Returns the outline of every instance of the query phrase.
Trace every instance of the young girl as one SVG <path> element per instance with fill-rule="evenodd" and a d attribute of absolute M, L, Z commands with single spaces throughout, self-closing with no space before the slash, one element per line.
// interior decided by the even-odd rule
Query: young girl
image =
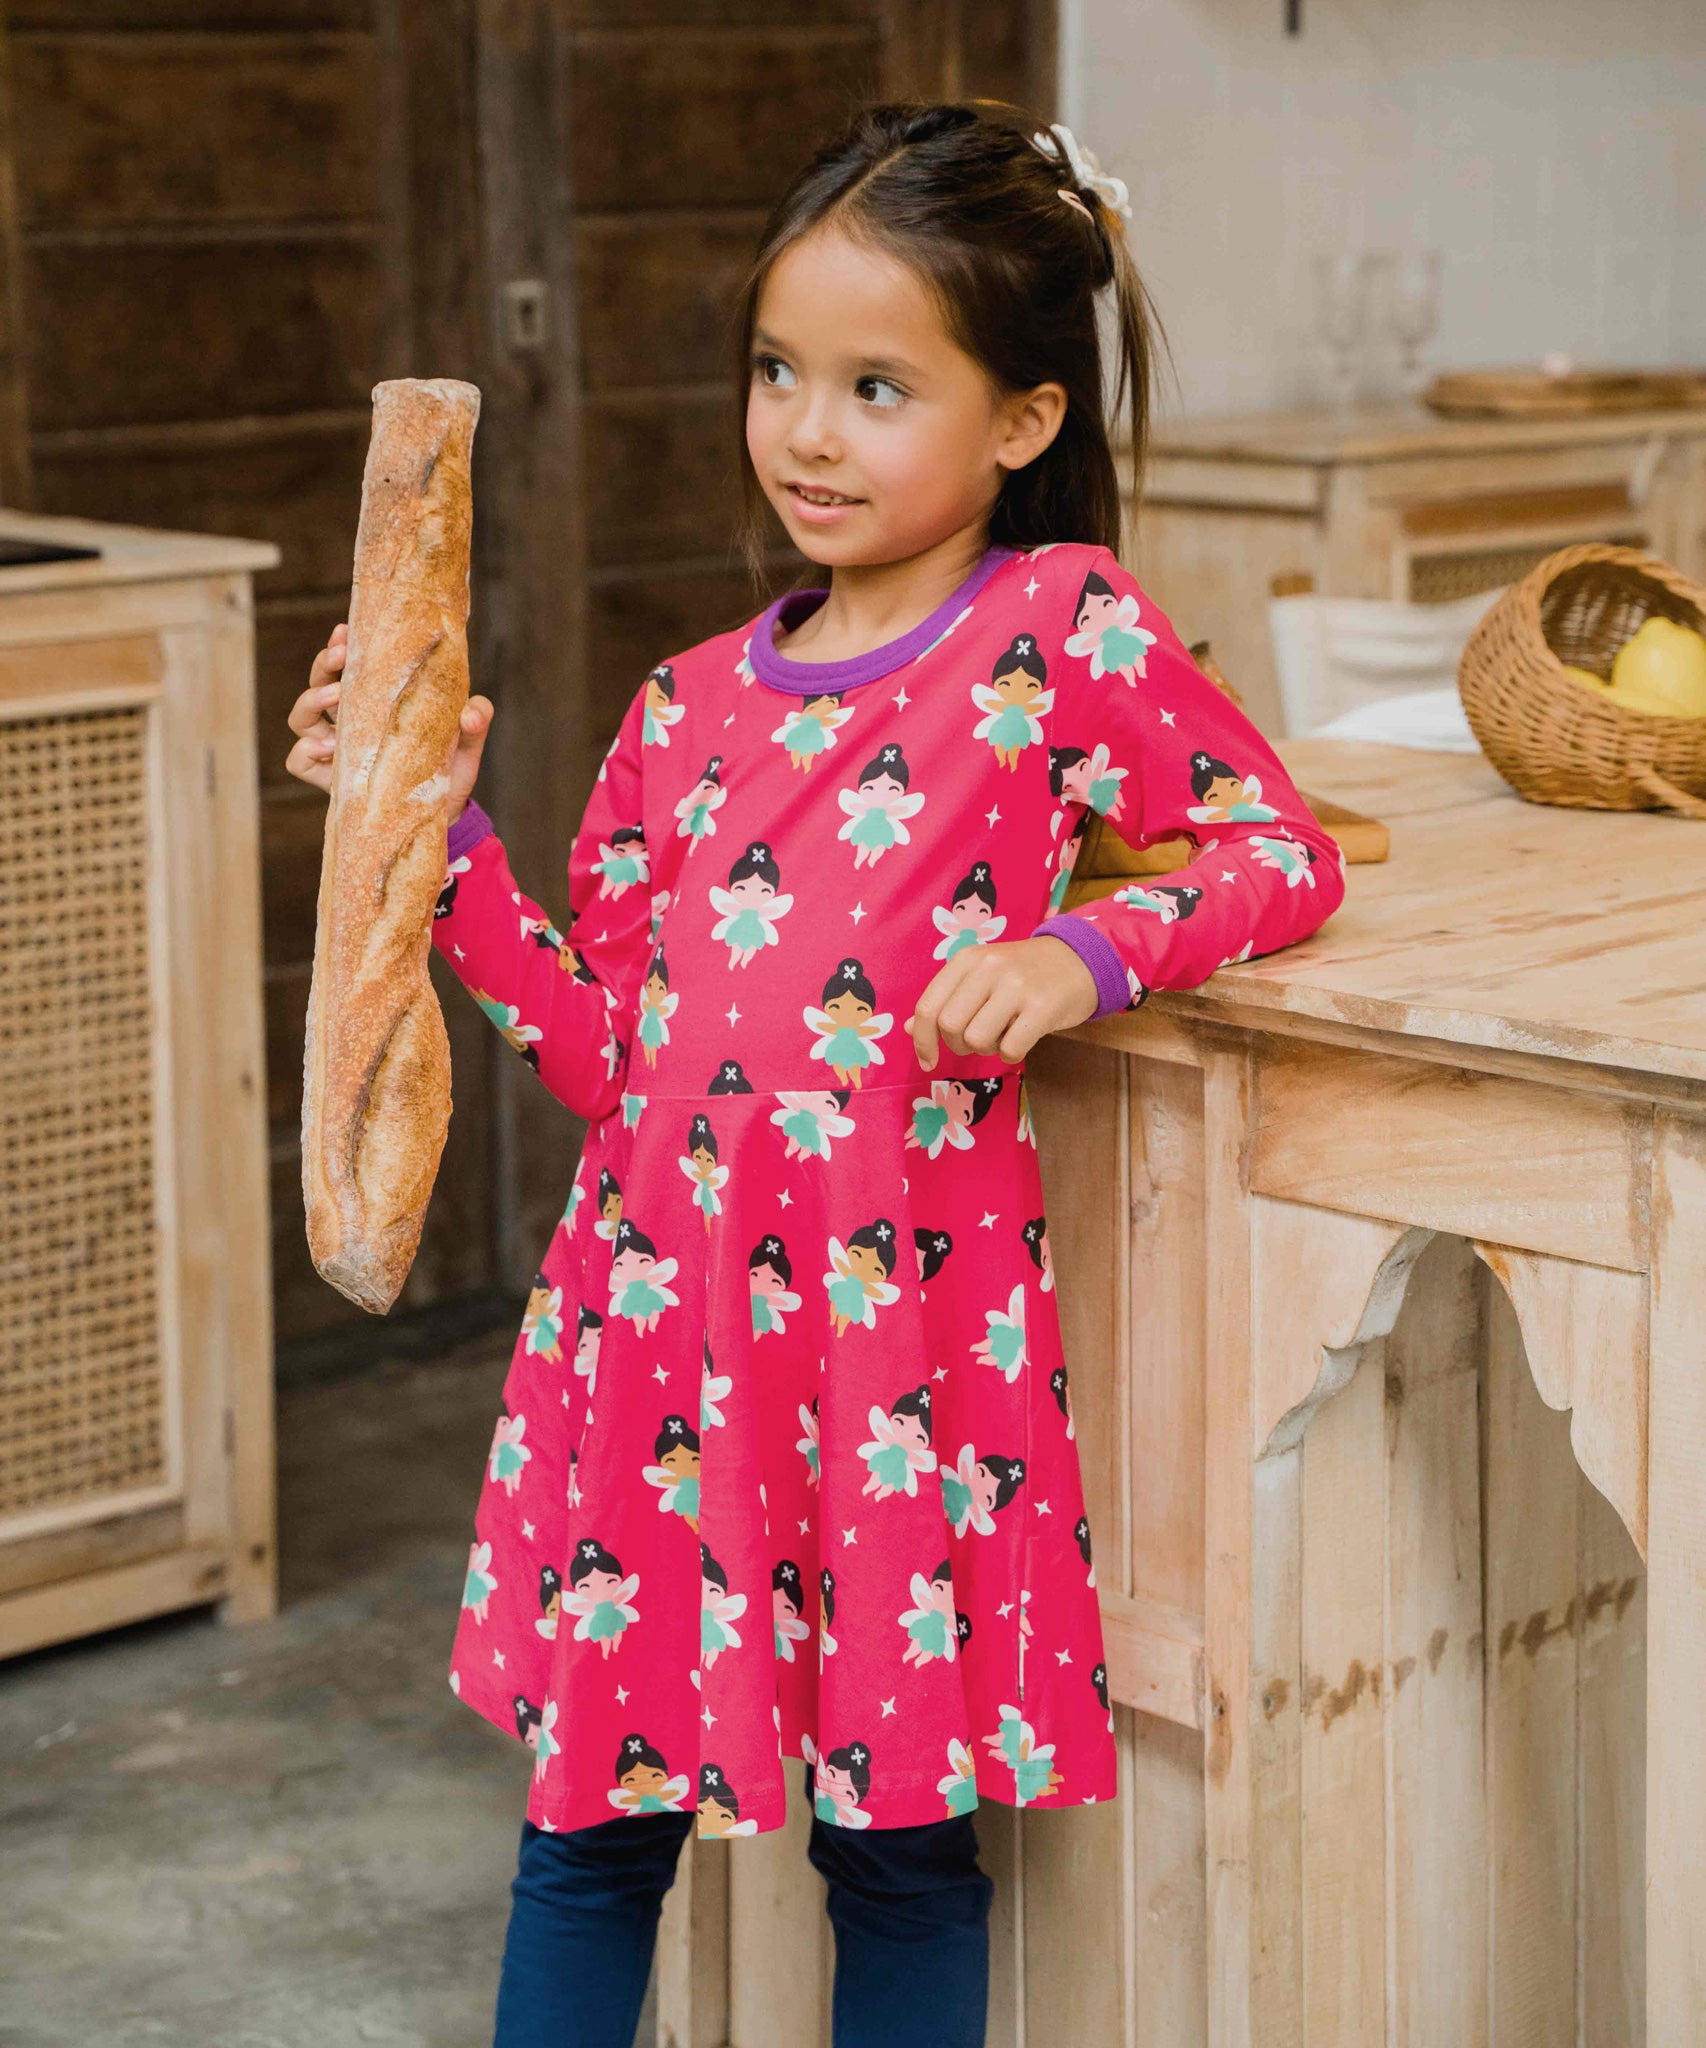
<path fill-rule="evenodd" d="M 475 1527 L 486 1555 L 454 1649 L 452 1684 L 476 1713 L 513 1728 L 516 1692 L 547 1702 L 499 2000 L 500 2048 L 628 2048 L 662 1900 L 706 1765 L 739 1790 L 740 1826 L 770 1832 L 784 1821 L 783 1758 L 817 1759 L 811 1844 L 837 1934 L 837 2048 L 972 2048 L 983 2041 L 989 1883 L 977 1868 L 971 1809 L 980 1798 L 1069 1809 L 1118 1789 L 1076 1452 L 1052 1379 L 1063 1360 L 1039 1226 L 1043 1206 L 1020 1066 L 1036 1039 L 1306 937 L 1341 900 L 1341 862 L 1262 737 L 1206 679 L 1117 558 L 1120 486 L 1106 419 L 1097 309 L 1105 293 L 1140 463 L 1151 347 L 1145 298 L 1123 236 L 1124 191 L 1059 131 L 984 104 L 867 109 L 799 174 L 766 227 L 741 307 L 749 554 L 761 560 L 766 508 L 827 580 L 668 660 L 637 699 L 603 765 L 570 861 L 568 937 L 595 986 L 518 938 L 518 892 L 490 819 L 469 799 L 492 706 L 471 698 L 450 768 L 454 889 L 432 931 L 444 960 L 501 1014 L 548 1088 L 589 1122 L 584 1182 L 623 1191 L 614 1237 L 608 1196 L 569 1212 L 543 1259 L 544 1279 L 604 1315 L 596 1385 L 518 1353 L 507 1402 L 531 1418 L 526 1465 L 484 1487 Z M 539 1556 L 570 1557 L 593 1538 L 643 1590 L 618 1653 L 564 1628 L 548 1643 L 531 1626 Z M 1184 836 L 1196 852 L 1169 886 L 1197 891 L 1189 917 L 1158 887 L 1054 915 L 1090 806 L 1137 846 Z M 714 1608 L 785 1584 L 818 1651 L 778 1660 L 771 1631 L 704 1632 L 704 1558 L 717 1561 Z M 681 1132 L 731 1067 L 747 1085 L 716 1099 L 721 1215 L 709 1231 L 681 1198 Z M 1003 930 L 937 958 L 941 877 L 999 878 Z M 342 629 L 293 712 L 295 773 L 327 782 Z M 768 887 L 787 876 L 792 912 L 730 924 L 731 869 L 695 849 L 712 836 Z M 948 1558 L 957 1655 L 901 1625 Z M 703 1440 L 686 1423 L 707 1342 L 729 1387 Z M 754 1312 L 754 1273 L 801 1284 L 786 1320 Z"/>

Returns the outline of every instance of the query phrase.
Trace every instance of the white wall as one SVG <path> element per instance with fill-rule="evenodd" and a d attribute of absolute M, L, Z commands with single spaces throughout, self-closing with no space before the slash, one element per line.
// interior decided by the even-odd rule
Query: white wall
<path fill-rule="evenodd" d="M 1706 0 L 1305 0 L 1302 37 L 1284 36 L 1281 0 L 1062 0 L 1061 116 L 1132 190 L 1131 240 L 1171 341 L 1187 412 L 1260 409 L 1319 399 L 1324 368 L 1313 331 L 1312 253 L 1321 247 L 1421 243 L 1444 251 L 1443 313 L 1428 359 L 1441 368 L 1537 360 L 1548 349 L 1625 364 L 1706 363 Z"/>

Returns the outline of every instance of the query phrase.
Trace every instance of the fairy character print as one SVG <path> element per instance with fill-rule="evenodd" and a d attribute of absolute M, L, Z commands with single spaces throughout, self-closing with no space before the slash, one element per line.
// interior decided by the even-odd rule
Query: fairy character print
<path fill-rule="evenodd" d="M 752 1083 L 745 1074 L 740 1062 L 734 1059 L 729 1059 L 722 1062 L 708 1084 L 706 1092 L 711 1096 L 750 1094 L 754 1092 Z"/>
<path fill-rule="evenodd" d="M 616 828 L 609 841 L 599 844 L 599 859 L 593 863 L 593 872 L 600 874 L 599 898 L 617 899 L 630 887 L 646 883 L 649 879 L 649 858 L 643 828 L 637 824 Z"/>
<path fill-rule="evenodd" d="M 460 878 L 471 870 L 472 862 L 468 856 L 464 855 L 448 863 L 445 878 L 435 905 L 433 915 L 435 921 L 448 916 L 454 911 Z"/>
<path fill-rule="evenodd" d="M 551 1760 L 561 1753 L 561 1746 L 555 1738 L 554 1731 L 559 1715 L 558 1703 L 548 1698 L 542 1705 L 535 1741 L 536 1757 L 534 1775 L 536 1784 L 544 1778 Z"/>
<path fill-rule="evenodd" d="M 947 908 L 937 905 L 932 914 L 935 927 L 942 936 L 931 957 L 944 963 L 966 948 L 996 941 L 1006 928 L 1007 918 L 996 914 L 997 894 L 989 862 L 977 860 L 957 885 Z"/>
<path fill-rule="evenodd" d="M 709 1670 L 724 1651 L 741 1647 L 741 1637 L 735 1624 L 745 1613 L 747 1603 L 745 1594 L 730 1594 L 726 1571 L 701 1541 L 701 1664 Z"/>
<path fill-rule="evenodd" d="M 721 1766 L 712 1761 L 700 1765 L 696 1832 L 699 1838 L 717 1840 L 756 1834 L 756 1819 L 740 1819 L 738 1796 L 730 1785 Z"/>
<path fill-rule="evenodd" d="M 1108 1685 L 1106 1663 L 1098 1662 L 1090 1674 L 1091 1684 L 1099 1705 L 1107 1717 L 1107 1725 L 1110 1731 L 1114 1728 L 1114 1720 Z"/>
<path fill-rule="evenodd" d="M 780 870 L 769 844 L 753 840 L 729 870 L 727 888 L 713 885 L 708 892 L 712 906 L 719 914 L 710 936 L 728 947 L 730 969 L 748 966 L 765 947 L 778 944 L 777 922 L 793 907 L 793 895 L 780 893 Z"/>
<path fill-rule="evenodd" d="M 665 1758 L 642 1733 L 624 1736 L 615 1764 L 615 1786 L 608 1795 L 610 1804 L 625 1814 L 682 1812 L 690 1787 L 685 1775 L 671 1775 Z"/>
<path fill-rule="evenodd" d="M 1027 1252 L 1040 1277 L 1038 1284 L 1041 1292 L 1048 1293 L 1054 1291 L 1055 1279 L 1046 1217 L 1039 1216 L 1026 1221 L 1020 1234 Z"/>
<path fill-rule="evenodd" d="M 1085 578 L 1075 610 L 1074 632 L 1063 645 L 1067 655 L 1088 660 L 1092 679 L 1115 674 L 1133 689 L 1140 677 L 1146 677 L 1147 650 L 1157 643 L 1157 636 L 1138 623 L 1142 609 L 1136 596 L 1129 592 L 1119 597 L 1107 579 L 1094 570 Z"/>
<path fill-rule="evenodd" d="M 838 802 L 846 816 L 837 836 L 855 847 L 854 869 L 875 865 L 886 851 L 911 842 L 907 822 L 923 808 L 925 798 L 921 792 L 909 792 L 910 771 L 899 743 L 889 743 L 861 770 L 855 786 L 839 791 Z"/>
<path fill-rule="evenodd" d="M 703 840 L 714 834 L 716 829 L 715 813 L 726 801 L 727 793 L 721 782 L 723 755 L 712 755 L 695 783 L 676 805 L 674 813 L 678 821 L 677 836 L 688 839 L 690 855 Z"/>
<path fill-rule="evenodd" d="M 637 1128 L 648 1101 L 648 1096 L 624 1091 L 620 1099 L 620 1117 L 623 1130 L 630 1131 Z"/>
<path fill-rule="evenodd" d="M 622 1214 L 622 1190 L 613 1172 L 607 1167 L 601 1167 L 598 1176 L 596 1202 L 595 1234 L 607 1242 L 614 1243 Z"/>
<path fill-rule="evenodd" d="M 783 1239 L 774 1234 L 766 1234 L 754 1248 L 749 1258 L 749 1280 L 753 1337 L 785 1333 L 785 1318 L 800 1307 L 801 1297 L 791 1289 L 792 1267 Z"/>
<path fill-rule="evenodd" d="M 936 1787 L 945 1800 L 947 1818 L 960 1817 L 974 1812 L 978 1804 L 974 1760 L 963 1742 L 957 1738 L 950 1739 L 947 1750 L 948 1770 Z"/>
<path fill-rule="evenodd" d="M 701 1111 L 691 1117 L 685 1154 L 678 1158 L 678 1164 L 690 1184 L 692 1202 L 702 1215 L 708 1233 L 715 1218 L 722 1213 L 721 1196 L 729 1181 L 731 1169 L 720 1163 L 718 1142 L 708 1117 Z"/>
<path fill-rule="evenodd" d="M 833 1749 L 826 1755 L 815 1754 L 815 1744 L 806 1757 L 813 1770 L 813 1808 L 816 1818 L 825 1824 L 862 1829 L 871 1825 L 871 1817 L 863 1804 L 871 1789 L 871 1754 L 867 1744 L 857 1741 Z M 810 1742 L 809 1737 L 801 1739 L 803 1751 Z"/>
<path fill-rule="evenodd" d="M 532 1451 L 525 1445 L 526 1419 L 524 1415 L 511 1413 L 505 1405 L 496 1423 L 488 1460 L 488 1475 L 491 1482 L 502 1485 L 512 1500 L 520 1485 L 526 1465 L 532 1460 Z"/>
<path fill-rule="evenodd" d="M 1006 1764 L 1014 1774 L 1014 1805 L 1022 1807 L 1053 1794 L 1064 1780 L 1054 1768 L 1055 1745 L 1038 1743 L 1034 1730 L 1015 1706 L 1003 1705 L 999 1709 L 999 1729 L 984 1738 L 987 1750 L 995 1761 Z"/>
<path fill-rule="evenodd" d="M 985 1312 L 986 1333 L 971 1347 L 975 1358 L 1001 1372 L 1008 1384 L 1013 1384 L 1027 1363 L 1025 1304 L 1023 1284 L 1012 1288 L 1005 1310 L 993 1309 Z"/>
<path fill-rule="evenodd" d="M 562 1289 L 547 1283 L 546 1277 L 542 1272 L 537 1275 L 529 1296 L 522 1327 L 522 1343 L 527 1354 L 550 1363 L 557 1363 L 562 1357 L 561 1339 L 564 1327 Z"/>
<path fill-rule="evenodd" d="M 653 1242 L 624 1215 L 617 1228 L 614 1253 L 609 1274 L 609 1316 L 631 1320 L 637 1334 L 654 1334 L 665 1310 L 678 1304 L 678 1297 L 667 1284 L 676 1277 L 679 1262 L 672 1258 L 658 1259 Z"/>
<path fill-rule="evenodd" d="M 929 1384 L 923 1384 L 897 1398 L 886 1415 L 880 1405 L 872 1405 L 867 1418 L 873 1437 L 858 1447 L 858 1454 L 868 1468 L 863 1493 L 881 1502 L 898 1493 L 917 1498 L 919 1475 L 935 1472 L 938 1462 L 932 1446 L 932 1396 Z"/>
<path fill-rule="evenodd" d="M 823 1660 L 837 1653 L 837 1642 L 831 1631 L 836 1609 L 836 1586 L 833 1571 L 825 1566 L 820 1572 L 820 1601 L 819 1634 L 820 1668 Z"/>
<path fill-rule="evenodd" d="M 953 1248 L 953 1240 L 949 1232 L 918 1227 L 914 1233 L 920 1287 L 926 1284 L 940 1272 Z"/>
<path fill-rule="evenodd" d="M 940 1156 L 945 1146 L 961 1151 L 973 1148 L 975 1127 L 982 1121 L 1002 1092 L 1003 1080 L 998 1076 L 938 1080 L 931 1083 L 929 1096 L 913 1099 L 913 1119 L 906 1138 L 907 1147 L 922 1149 L 931 1160 Z"/>
<path fill-rule="evenodd" d="M 1041 718 L 1053 708 L 1054 692 L 1047 687 L 1047 667 L 1033 634 L 1019 633 L 995 663 L 990 683 L 973 685 L 970 695 L 982 715 L 973 728 L 973 736 L 986 740 L 999 764 L 1015 771 L 1025 750 L 1045 740 Z"/>
<path fill-rule="evenodd" d="M 542 1712 L 540 1706 L 521 1694 L 513 1696 L 512 1707 L 518 1739 L 531 1751 L 537 1751 Z"/>
<path fill-rule="evenodd" d="M 1075 1424 L 1072 1412 L 1067 1370 L 1063 1365 L 1055 1367 L 1049 1377 L 1049 1389 L 1066 1424 L 1066 1435 L 1069 1440 L 1075 1440 Z"/>
<path fill-rule="evenodd" d="M 562 1577 L 555 1567 L 547 1565 L 540 1570 L 539 1595 L 541 1614 L 535 1625 L 535 1630 L 542 1638 L 552 1641 L 556 1639 L 562 1603 Z"/>
<path fill-rule="evenodd" d="M 1315 885 L 1313 866 L 1316 857 L 1313 850 L 1304 843 L 1288 837 L 1273 838 L 1257 836 L 1249 842 L 1259 863 L 1281 872 L 1289 888 L 1295 888 L 1302 882 L 1312 889 Z"/>
<path fill-rule="evenodd" d="M 499 1581 L 492 1571 L 492 1545 L 488 1540 L 471 1544 L 465 1574 L 461 1607 L 472 1613 L 477 1623 L 483 1625 L 487 1619 L 491 1597 L 498 1587 Z"/>
<path fill-rule="evenodd" d="M 725 1419 L 720 1404 L 732 1393 L 732 1376 L 718 1373 L 715 1367 L 707 1335 L 703 1345 L 700 1427 L 702 1431 L 724 1426 Z"/>
<path fill-rule="evenodd" d="M 1185 814 L 1195 822 L 1216 824 L 1242 821 L 1267 822 L 1279 816 L 1276 808 L 1263 802 L 1261 781 L 1254 775 L 1240 776 L 1234 768 L 1201 749 L 1190 757 L 1190 788 L 1197 801 Z"/>
<path fill-rule="evenodd" d="M 1049 915 L 1054 916 L 1061 911 L 1086 834 L 1087 813 L 1080 813 L 1070 832 L 1061 841 L 1055 860 L 1055 869 L 1047 901 Z"/>
<path fill-rule="evenodd" d="M 640 994 L 638 1032 L 642 1053 L 648 1067 L 655 1068 L 658 1052 L 669 1043 L 669 1024 L 679 1007 L 680 995 L 670 989 L 668 968 L 663 948 L 659 946 L 653 953 Z"/>
<path fill-rule="evenodd" d="M 1160 885 L 1153 887 L 1131 884 L 1114 892 L 1114 901 L 1126 907 L 1148 911 L 1159 917 L 1164 925 L 1185 920 L 1194 914 L 1204 892 L 1197 885 Z"/>
<path fill-rule="evenodd" d="M 538 1044 L 543 1035 L 540 1027 L 523 1022 L 519 1007 L 492 996 L 480 989 L 472 989 L 473 998 L 505 1039 L 536 1072 L 539 1067 Z"/>
<path fill-rule="evenodd" d="M 1011 1504 L 1024 1480 L 1025 1470 L 1023 1460 L 989 1452 L 978 1455 L 970 1443 L 964 1445 L 955 1465 L 942 1467 L 943 1508 L 955 1536 L 963 1538 L 969 1530 L 982 1536 L 994 1533 L 995 1516 Z"/>
<path fill-rule="evenodd" d="M 796 1661 L 795 1645 L 809 1640 L 812 1631 L 804 1618 L 805 1604 L 801 1571 L 796 1561 L 782 1558 L 774 1567 L 772 1573 L 774 1649 L 775 1657 L 779 1662 L 792 1663 Z"/>
<path fill-rule="evenodd" d="M 676 680 L 670 664 L 660 664 L 647 675 L 643 690 L 642 746 L 655 746 L 666 750 L 669 745 L 669 735 L 685 715 L 685 708 L 676 702 Z"/>
<path fill-rule="evenodd" d="M 589 1400 L 596 1390 L 596 1377 L 605 1320 L 589 1305 L 583 1304 L 578 1311 L 574 1360 L 574 1372 L 586 1380 Z"/>
<path fill-rule="evenodd" d="M 795 1447 L 806 1460 L 808 1486 L 815 1488 L 820 1482 L 821 1470 L 819 1399 L 814 1395 L 809 1405 L 802 1403 L 798 1409 L 798 1418 L 803 1432 Z"/>
<path fill-rule="evenodd" d="M 1124 810 L 1123 784 L 1129 771 L 1112 766 L 1108 745 L 1098 742 L 1092 753 L 1073 745 L 1049 750 L 1050 790 L 1058 801 L 1078 804 L 1113 823 L 1119 822 Z"/>
<path fill-rule="evenodd" d="M 900 1289 L 891 1282 L 896 1260 L 895 1226 L 885 1217 L 852 1232 L 845 1247 L 833 1236 L 828 1242 L 829 1271 L 823 1276 L 835 1335 L 840 1339 L 852 1325 L 874 1330 L 877 1308 L 890 1306 L 900 1298 Z"/>
<path fill-rule="evenodd" d="M 927 1581 L 921 1572 L 912 1574 L 909 1590 L 914 1604 L 897 1617 L 909 1640 L 901 1661 L 918 1667 L 933 1660 L 954 1661 L 961 1643 L 953 1597 L 950 1561 L 944 1558 Z"/>
<path fill-rule="evenodd" d="M 565 1610 L 576 1617 L 573 1635 L 575 1641 L 597 1643 L 606 1660 L 620 1645 L 628 1628 L 639 1621 L 640 1615 L 632 1603 L 640 1585 L 638 1574 L 625 1574 L 619 1559 L 593 1537 L 578 1540 L 568 1573 L 569 1591 L 563 1602 Z"/>
<path fill-rule="evenodd" d="M 654 1444 L 655 1463 L 644 1468 L 645 1481 L 659 1490 L 659 1511 L 678 1515 L 697 1536 L 700 1498 L 701 1446 L 699 1434 L 678 1414 L 665 1415 Z"/>
<path fill-rule="evenodd" d="M 853 716 L 853 709 L 845 706 L 843 693 L 835 692 L 808 697 L 797 709 L 791 709 L 770 738 L 785 748 L 794 769 L 804 771 L 836 745 L 838 732 Z"/>
<path fill-rule="evenodd" d="M 833 1141 L 851 1135 L 855 1127 L 853 1119 L 844 1113 L 850 1100 L 851 1089 L 777 1092 L 778 1109 L 770 1115 L 770 1123 L 780 1128 L 786 1141 L 784 1155 L 787 1160 L 807 1159 L 830 1160 Z M 808 1023 L 814 1013 L 806 1012 Z"/>
<path fill-rule="evenodd" d="M 869 1066 L 886 1064 L 880 1042 L 894 1026 L 891 1013 L 875 1011 L 876 992 L 859 959 L 850 957 L 842 959 L 824 985 L 821 1009 L 807 1008 L 803 1013 L 805 1023 L 815 1036 L 809 1057 L 824 1060 L 843 1087 L 859 1090 Z"/>
<path fill-rule="evenodd" d="M 1096 1583 L 1090 1526 L 1087 1516 L 1081 1516 L 1074 1526 L 1073 1537 L 1087 1572 L 1087 1585 L 1093 1588 Z"/>

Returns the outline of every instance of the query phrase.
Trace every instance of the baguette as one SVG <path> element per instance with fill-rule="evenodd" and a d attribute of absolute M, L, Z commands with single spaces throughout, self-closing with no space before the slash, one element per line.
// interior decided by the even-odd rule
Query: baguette
<path fill-rule="evenodd" d="M 471 523 L 470 453 L 481 400 L 475 386 L 454 380 L 394 380 L 377 384 L 361 502 L 331 794 L 326 823 L 304 1057 L 302 1176 L 309 1248 L 318 1273 L 363 1309 L 382 1314 L 394 1303 L 415 1255 L 451 1111 L 449 1041 L 428 972 L 432 915 L 446 869 L 448 766 L 469 688 L 466 639 Z"/>

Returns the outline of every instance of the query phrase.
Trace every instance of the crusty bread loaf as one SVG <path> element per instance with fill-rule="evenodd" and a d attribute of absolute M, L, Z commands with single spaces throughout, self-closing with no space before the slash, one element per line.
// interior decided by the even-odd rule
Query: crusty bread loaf
<path fill-rule="evenodd" d="M 413 1263 L 452 1108 L 448 1040 L 427 970 L 433 909 L 446 869 L 447 766 L 469 687 L 466 641 L 471 520 L 470 465 L 481 395 L 473 385 L 451 380 L 394 380 L 374 388 L 372 435 L 364 476 L 331 796 L 327 817 L 304 1059 L 302 1174 L 309 1246 L 317 1271 L 350 1299 L 378 1314 L 392 1306 Z"/>

